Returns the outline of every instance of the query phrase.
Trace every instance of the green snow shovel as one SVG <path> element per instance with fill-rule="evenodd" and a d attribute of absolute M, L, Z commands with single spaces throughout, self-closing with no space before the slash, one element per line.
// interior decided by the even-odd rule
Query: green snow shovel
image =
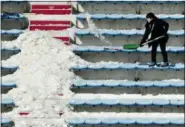
<path fill-rule="evenodd" d="M 134 50 L 135 50 L 139 47 L 138 46 L 137 44 L 124 44 L 123 47 L 123 49 Z M 161 35 L 163 36 L 160 36 L 152 40 L 148 41 L 142 44 L 145 45 L 151 43 L 155 41 L 164 37 L 165 37 L 165 35 Z M 112 48 L 111 48 L 108 47 L 103 49 L 107 50 L 122 50 L 119 48 Z"/>
<path fill-rule="evenodd" d="M 123 44 L 123 49 L 127 49 L 136 50 L 138 47 L 138 45 L 134 44 L 125 44 L 124 46 Z M 155 41 L 164 37 L 165 37 L 165 35 L 161 35 L 163 36 L 160 36 L 152 40 L 148 41 L 142 44 L 145 45 L 151 43 Z"/>

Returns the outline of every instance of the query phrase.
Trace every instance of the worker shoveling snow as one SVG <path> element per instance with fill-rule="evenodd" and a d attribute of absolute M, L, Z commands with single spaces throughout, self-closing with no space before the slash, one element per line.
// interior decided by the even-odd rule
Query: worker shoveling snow
<path fill-rule="evenodd" d="M 7 113 L 3 113 L 2 116 L 6 118 L 10 118 L 15 121 L 15 126 L 18 127 L 22 126 L 26 127 L 31 126 L 48 127 L 46 126 L 61 127 L 66 125 L 61 117 L 65 117 L 66 113 L 64 112 L 68 112 L 67 115 L 71 115 L 69 109 L 66 105 L 68 100 L 73 94 L 69 89 L 72 79 L 79 79 L 69 70 L 73 65 L 80 64 L 84 64 L 88 63 L 82 60 L 72 52 L 72 46 L 67 46 L 60 41 L 53 38 L 48 34 L 44 32 L 38 31 L 33 32 L 26 32 L 20 35 L 16 40 L 9 42 L 3 42 L 2 47 L 16 48 L 20 48 L 21 52 L 18 54 L 13 56 L 9 59 L 5 61 L 2 61 L 2 65 L 18 65 L 19 69 L 13 74 L 2 77 L 3 82 L 13 81 L 17 83 L 17 88 L 10 90 L 6 95 L 2 95 L 3 98 L 12 98 L 18 107 L 12 111 Z M 27 118 L 22 118 L 18 113 L 24 111 L 31 113 L 25 117 Z M 60 112 L 64 114 L 60 116 L 58 113 Z M 44 120 L 44 124 L 40 119 Z"/>

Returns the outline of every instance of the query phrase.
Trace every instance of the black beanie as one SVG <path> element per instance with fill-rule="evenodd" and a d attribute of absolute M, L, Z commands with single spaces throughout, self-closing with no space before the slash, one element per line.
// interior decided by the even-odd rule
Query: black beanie
<path fill-rule="evenodd" d="M 154 13 L 150 12 L 146 15 L 146 18 L 155 18 L 155 17 Z"/>

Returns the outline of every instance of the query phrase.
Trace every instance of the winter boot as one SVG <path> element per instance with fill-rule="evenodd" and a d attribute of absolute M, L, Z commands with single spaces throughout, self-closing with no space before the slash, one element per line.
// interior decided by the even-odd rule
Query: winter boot
<path fill-rule="evenodd" d="M 151 62 L 150 64 L 149 62 L 149 67 L 152 67 L 156 65 L 156 62 Z"/>
<path fill-rule="evenodd" d="M 164 62 L 162 63 L 161 63 L 160 67 L 165 67 L 169 66 L 169 63 L 168 62 Z"/>

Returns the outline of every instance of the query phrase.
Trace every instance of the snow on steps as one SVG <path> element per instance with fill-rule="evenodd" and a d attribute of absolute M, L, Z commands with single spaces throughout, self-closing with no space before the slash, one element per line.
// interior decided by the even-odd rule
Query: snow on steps
<path fill-rule="evenodd" d="M 139 15 L 137 14 L 91 14 L 93 15 L 88 15 L 93 21 L 94 18 L 94 20 L 98 19 L 97 20 L 122 20 L 128 19 L 132 20 L 136 19 L 140 19 L 144 20 L 146 16 L 146 14 Z M 184 15 L 180 14 L 159 14 L 155 16 L 159 17 L 161 19 L 165 19 L 178 20 L 182 20 L 184 19 Z M 79 20 L 86 20 L 87 16 L 87 15 L 82 13 L 82 14 L 75 15 L 77 16 L 75 17 Z"/>
<path fill-rule="evenodd" d="M 111 49 L 109 50 L 110 49 L 105 49 L 105 47 L 103 46 L 76 46 L 78 47 L 74 47 L 73 50 L 74 53 L 92 52 L 138 52 L 149 53 L 151 49 L 145 48 L 147 47 L 143 48 L 139 48 L 135 50 L 131 49 L 124 49 L 121 47 L 106 47 Z M 185 51 L 184 47 L 176 47 L 170 46 L 165 49 L 167 49 L 166 51 L 170 53 L 184 53 Z M 5 48 L 1 48 L 1 51 L 21 51 L 21 49 L 13 48 L 9 48 L 3 47 Z M 56 39 L 60 39 L 64 41 L 69 41 L 69 38 L 65 37 L 55 37 Z M 161 52 L 159 48 L 158 49 L 158 50 L 156 51 Z"/>
<path fill-rule="evenodd" d="M 71 88 L 72 87 L 76 87 L 80 88 L 89 87 L 102 87 L 100 86 L 107 87 L 165 87 L 163 88 L 170 87 L 184 87 L 184 80 L 171 80 L 155 81 L 137 81 L 121 80 L 77 80 L 73 81 Z"/>
<path fill-rule="evenodd" d="M 184 114 L 182 113 L 103 113 L 105 112 L 97 113 L 92 113 L 85 112 L 81 113 L 72 113 L 70 117 L 66 120 L 69 123 L 67 124 L 76 125 L 82 125 L 84 124 L 89 125 L 87 124 L 94 125 L 101 124 L 110 125 L 114 125 L 119 124 L 123 125 L 134 124 L 142 124 L 140 125 L 147 124 L 168 124 L 183 125 L 184 123 Z"/>
<path fill-rule="evenodd" d="M 71 69 L 74 71 L 92 70 L 118 70 L 116 69 L 121 70 L 129 70 L 142 69 L 140 70 L 145 69 L 143 70 L 148 69 L 152 69 L 161 70 L 165 69 L 176 70 L 183 70 L 184 68 L 184 64 L 180 63 L 178 63 L 173 66 L 164 67 L 160 67 L 154 66 L 155 67 L 150 67 L 146 64 L 142 64 L 136 63 L 137 64 L 131 63 L 109 63 L 107 64 L 98 64 L 82 65 L 77 65 L 72 67 Z"/>
<path fill-rule="evenodd" d="M 93 106 L 100 105 L 111 106 L 120 105 L 124 106 L 128 105 L 133 106 L 133 105 L 150 106 L 150 105 L 155 106 L 184 106 L 184 99 L 183 95 L 159 95 L 155 96 L 151 95 L 144 95 L 144 96 L 140 94 L 122 95 L 123 94 L 118 95 L 110 94 L 77 94 L 73 96 L 69 103 L 70 105 L 75 106 L 81 106 L 86 105 Z"/>
<path fill-rule="evenodd" d="M 103 46 L 77 46 L 73 48 L 73 52 L 76 53 L 91 52 L 99 52 L 97 53 L 106 52 L 135 52 L 148 53 L 152 50 L 151 49 L 144 47 L 140 48 L 142 47 L 140 47 L 136 49 L 123 49 L 123 47 L 119 46 L 115 47 L 117 46 L 111 46 L 107 47 Z M 172 53 L 184 53 L 185 51 L 184 47 L 172 46 L 168 46 L 167 48 L 166 46 L 166 51 Z M 160 48 L 158 48 L 157 51 L 160 52 L 161 52 Z"/>

